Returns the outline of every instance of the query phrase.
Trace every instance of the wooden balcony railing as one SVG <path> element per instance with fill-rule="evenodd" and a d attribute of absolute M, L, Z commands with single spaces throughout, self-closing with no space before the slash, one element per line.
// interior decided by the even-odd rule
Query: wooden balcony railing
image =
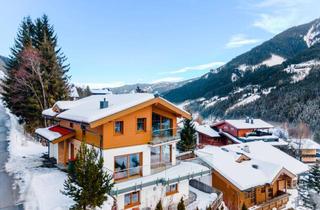
<path fill-rule="evenodd" d="M 280 209 L 284 208 L 287 203 L 288 203 L 290 194 L 286 193 L 282 191 L 278 191 L 277 194 L 277 196 L 259 205 L 255 210 L 265 210 L 274 209 L 272 208 Z"/>

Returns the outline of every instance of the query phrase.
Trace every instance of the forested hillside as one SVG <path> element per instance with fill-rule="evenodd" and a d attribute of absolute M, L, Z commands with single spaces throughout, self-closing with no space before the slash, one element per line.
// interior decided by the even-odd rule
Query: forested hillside
<path fill-rule="evenodd" d="M 225 65 L 216 70 L 204 75 L 199 79 L 189 83 L 181 87 L 165 93 L 165 97 L 178 103 L 184 102 L 191 110 L 198 113 L 205 118 L 243 117 L 246 116 L 261 117 L 267 120 L 283 122 L 298 122 L 302 121 L 308 123 L 313 130 L 320 128 L 320 97 L 319 93 L 320 47 L 320 18 L 307 24 L 291 28 L 281 33 L 270 40 L 235 58 Z"/>

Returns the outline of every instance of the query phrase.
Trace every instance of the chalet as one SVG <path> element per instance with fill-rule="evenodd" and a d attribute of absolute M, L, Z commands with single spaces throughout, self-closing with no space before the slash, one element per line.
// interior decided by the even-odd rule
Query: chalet
<path fill-rule="evenodd" d="M 246 118 L 247 119 L 229 120 L 224 120 L 220 122 L 215 123 L 212 127 L 219 131 L 220 135 L 227 138 L 234 143 L 243 143 L 257 141 L 264 141 L 269 143 L 274 146 L 282 146 L 287 145 L 287 142 L 274 135 L 270 131 L 274 126 L 260 119 Z"/>
<path fill-rule="evenodd" d="M 316 162 L 318 158 L 317 155 L 320 150 L 320 145 L 314 141 L 310 139 L 291 139 L 290 141 L 290 145 L 296 150 L 299 156 L 301 156 L 301 161 L 305 163 L 314 163 Z"/>
<path fill-rule="evenodd" d="M 263 210 L 280 209 L 286 206 L 290 195 L 287 189 L 295 188 L 297 184 L 298 175 L 307 171 L 308 167 L 304 164 L 288 155 L 280 150 L 265 142 L 260 141 L 246 143 L 229 145 L 220 147 L 210 146 L 206 146 L 202 149 L 196 150 L 196 155 L 205 162 L 212 167 L 212 186 L 223 192 L 223 198 L 225 203 L 230 210 L 239 210 L 245 205 L 247 208 L 254 207 L 254 209 Z"/>
<path fill-rule="evenodd" d="M 195 127 L 197 134 L 197 145 L 208 145 L 221 146 L 229 144 L 227 143 L 228 139 L 223 137 L 215 130 L 208 125 L 201 125 L 196 122 L 195 123 Z"/>
<path fill-rule="evenodd" d="M 118 209 L 142 209 L 149 208 L 154 209 L 160 199 L 164 207 L 168 208 L 177 204 L 181 198 L 189 200 L 189 179 L 209 175 L 211 170 L 206 166 L 193 162 L 177 162 L 176 157 L 176 144 L 180 139 L 177 127 L 177 118 L 191 118 L 190 114 L 184 111 L 162 98 L 146 93 L 120 94 L 94 95 L 75 101 L 59 101 L 51 108 L 43 111 L 43 117 L 54 122 L 52 126 L 45 128 L 37 128 L 36 134 L 47 141 L 49 146 L 49 156 L 55 159 L 59 165 L 66 165 L 75 159 L 80 146 L 83 141 L 99 150 L 104 159 L 104 166 L 113 176 L 115 183 L 112 194 L 115 198 Z"/>

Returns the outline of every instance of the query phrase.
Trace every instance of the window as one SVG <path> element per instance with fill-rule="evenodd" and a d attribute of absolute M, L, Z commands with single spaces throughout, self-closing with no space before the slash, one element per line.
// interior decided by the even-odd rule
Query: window
<path fill-rule="evenodd" d="M 176 183 L 177 184 L 168 185 L 166 188 L 166 195 L 170 195 L 174 194 L 178 192 L 178 184 Z"/>
<path fill-rule="evenodd" d="M 164 166 L 170 163 L 171 163 L 171 158 L 172 146 L 170 145 L 161 145 L 163 146 L 152 147 L 151 150 L 151 161 L 152 163 L 151 168 L 156 168 Z"/>
<path fill-rule="evenodd" d="M 72 123 L 71 122 L 69 126 L 72 128 L 73 128 L 74 124 Z"/>
<path fill-rule="evenodd" d="M 123 134 L 123 121 L 116 121 L 115 124 L 115 133 L 118 134 Z"/>
<path fill-rule="evenodd" d="M 146 118 L 138 118 L 137 121 L 137 131 L 146 131 Z"/>
<path fill-rule="evenodd" d="M 141 204 L 140 203 L 140 193 L 138 190 L 137 192 L 133 192 L 126 194 L 125 195 L 124 202 L 125 200 L 124 204 L 125 202 L 125 208 L 129 208 L 133 206 Z"/>
<path fill-rule="evenodd" d="M 132 154 L 120 156 L 115 157 L 115 168 L 114 179 L 117 180 L 127 178 L 131 176 L 140 175 L 141 171 L 141 167 L 142 163 L 141 158 L 141 153 L 134 153 L 136 154 Z"/>
<path fill-rule="evenodd" d="M 173 130 L 172 125 L 173 125 L 172 121 L 173 120 L 166 117 L 159 115 L 155 113 L 153 113 L 152 116 L 152 122 L 153 136 L 156 137 L 165 137 L 172 136 L 173 134 Z"/>

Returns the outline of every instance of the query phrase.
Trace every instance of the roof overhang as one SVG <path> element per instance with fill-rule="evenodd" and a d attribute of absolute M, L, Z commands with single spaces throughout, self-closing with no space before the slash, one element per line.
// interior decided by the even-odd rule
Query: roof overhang
<path fill-rule="evenodd" d="M 53 144 L 55 144 L 66 140 L 75 136 L 75 131 L 67 128 L 62 127 L 58 125 L 56 126 L 49 127 L 47 128 L 37 129 L 35 132 L 37 135 L 45 139 L 49 142 Z"/>
<path fill-rule="evenodd" d="M 130 113 L 141 109 L 152 105 L 159 104 L 163 106 L 164 106 L 178 117 L 182 117 L 184 118 L 191 119 L 191 115 L 187 112 L 179 108 L 173 104 L 162 98 L 158 97 L 154 98 L 134 106 L 111 115 L 92 122 L 90 123 L 89 124 L 91 128 L 94 128 L 101 125 L 121 117 L 126 115 Z"/>

